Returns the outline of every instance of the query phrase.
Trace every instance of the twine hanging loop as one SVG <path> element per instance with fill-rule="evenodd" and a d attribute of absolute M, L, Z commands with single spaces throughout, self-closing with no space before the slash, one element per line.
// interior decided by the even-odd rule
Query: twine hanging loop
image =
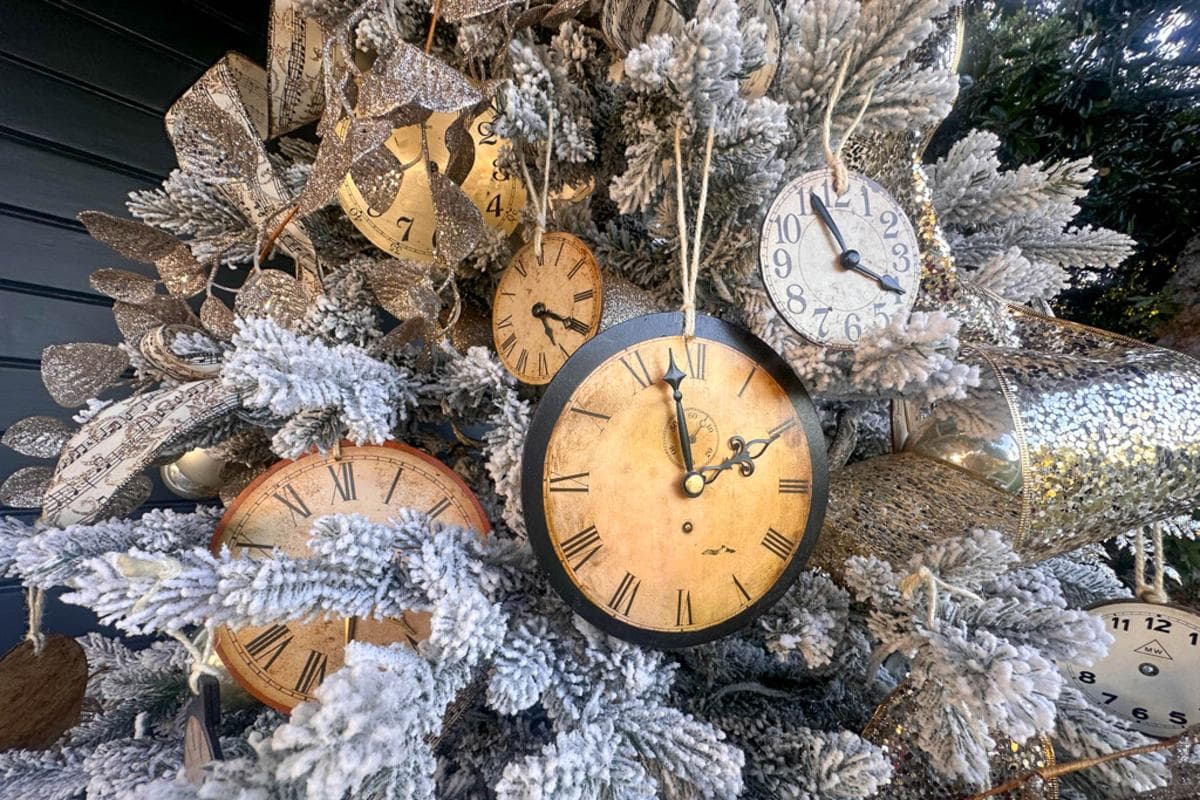
<path fill-rule="evenodd" d="M 1165 589 L 1165 557 L 1163 551 L 1163 532 L 1161 522 L 1150 525 L 1154 563 L 1153 583 L 1146 582 L 1145 572 L 1146 558 L 1144 536 L 1144 531 L 1140 529 L 1135 533 L 1135 593 L 1139 600 L 1150 603 L 1165 604 L 1169 602 L 1169 597 Z"/>
<path fill-rule="evenodd" d="M 914 572 L 908 575 L 901 581 L 899 586 L 902 596 L 906 599 L 910 599 L 921 586 L 925 587 L 927 598 L 927 624 L 932 629 L 936 624 L 936 612 L 939 595 L 941 591 L 951 594 L 956 594 L 982 603 L 982 598 L 970 590 L 948 583 L 936 575 L 927 566 L 922 565 Z"/>
<path fill-rule="evenodd" d="M 39 587 L 31 586 L 26 588 L 26 597 L 28 608 L 28 624 L 25 639 L 32 643 L 34 654 L 39 655 L 43 652 L 46 642 L 46 638 L 42 630 L 45 600 L 45 590 Z"/>
<path fill-rule="evenodd" d="M 711 159 L 715 136 L 715 127 L 711 123 L 707 129 L 699 199 L 690 260 L 688 246 L 682 159 L 682 126 L 677 124 L 674 134 L 674 159 L 675 163 L 677 219 L 681 275 L 682 294 L 681 311 L 684 317 L 683 336 L 689 339 L 695 336 L 696 294 L 709 177 L 711 169 Z"/>
<path fill-rule="evenodd" d="M 837 143 L 836 148 L 831 145 L 832 134 L 831 130 L 833 111 L 840 99 L 849 66 L 853 53 L 852 49 L 847 49 L 825 107 L 822 129 L 822 145 L 826 161 L 833 174 L 833 187 L 836 194 L 840 196 L 848 189 L 848 170 L 841 156 L 844 143 L 850 139 L 861 122 L 873 96 L 874 83 L 868 86 L 863 102 L 856 116 Z"/>

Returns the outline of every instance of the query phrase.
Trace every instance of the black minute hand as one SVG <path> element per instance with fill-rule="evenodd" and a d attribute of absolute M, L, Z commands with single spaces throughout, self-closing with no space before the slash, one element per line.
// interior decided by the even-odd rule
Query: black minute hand
<path fill-rule="evenodd" d="M 694 463 L 691 448 L 691 438 L 688 433 L 682 393 L 680 387 L 685 375 L 676 365 L 673 355 L 673 350 L 669 350 L 669 367 L 662 380 L 672 388 L 677 420 L 678 437 L 686 471 L 691 474 L 694 470 Z"/>
<path fill-rule="evenodd" d="M 810 201 L 818 216 L 834 237 L 842 251 L 839 255 L 839 262 L 843 268 L 857 272 L 877 282 L 883 288 L 898 294 L 904 294 L 905 290 L 901 287 L 894 277 L 887 275 L 881 275 L 862 265 L 860 252 L 847 247 L 841 234 L 828 209 L 820 198 L 815 192 L 810 192 Z"/>
<path fill-rule="evenodd" d="M 810 201 L 819 218 L 834 237 L 844 255 L 849 249 L 845 243 L 841 233 L 828 209 L 818 195 L 814 192 L 810 192 Z"/>

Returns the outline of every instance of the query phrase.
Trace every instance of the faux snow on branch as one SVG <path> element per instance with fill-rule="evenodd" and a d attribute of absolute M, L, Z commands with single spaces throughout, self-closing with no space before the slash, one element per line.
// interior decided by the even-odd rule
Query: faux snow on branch
<path fill-rule="evenodd" d="M 406 370 L 374 359 L 361 348 L 345 344 L 331 346 L 284 329 L 269 318 L 238 320 L 238 330 L 233 339 L 234 348 L 222 367 L 221 379 L 226 386 L 238 392 L 247 409 L 265 409 L 284 420 L 303 414 L 329 414 L 338 428 L 356 444 L 386 442 L 397 425 L 407 419 L 408 409 L 416 403 L 412 375 Z M 315 445 L 329 445 L 300 435 L 285 422 L 273 441 L 276 452 L 285 458 L 297 458 Z"/>

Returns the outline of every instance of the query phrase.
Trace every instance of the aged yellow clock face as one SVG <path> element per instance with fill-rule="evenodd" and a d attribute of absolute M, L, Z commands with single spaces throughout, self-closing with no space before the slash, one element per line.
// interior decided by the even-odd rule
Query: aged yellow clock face
<path fill-rule="evenodd" d="M 434 214 L 427 167 L 421 160 L 421 126 L 425 127 L 430 159 L 443 174 L 450 160 L 445 138 L 447 130 L 458 115 L 438 112 L 431 115 L 427 121 L 395 130 L 385 145 L 401 165 L 411 165 L 405 171 L 390 205 L 384 208 L 372 207 L 349 174 L 338 190 L 339 202 L 355 226 L 376 246 L 396 257 L 432 262 L 434 251 Z M 488 107 L 468 125 L 474 147 L 474 160 L 470 170 L 461 183 L 461 188 L 479 208 L 486 225 L 509 235 L 516 227 L 526 200 L 526 189 L 517 177 L 509 175 L 499 168 L 498 161 L 503 142 L 491 127 L 496 113 Z"/>
<path fill-rule="evenodd" d="M 542 257 L 538 259 L 532 242 L 519 250 L 501 276 L 492 305 L 492 332 L 497 351 L 506 368 L 518 379 L 531 384 L 547 384 L 574 351 L 598 331 L 602 310 L 602 286 L 599 266 L 589 248 L 575 236 L 560 231 L 544 235 Z"/>
<path fill-rule="evenodd" d="M 532 421 L 523 468 L 523 497 L 531 543 L 557 590 L 579 613 L 608 632 L 644 645 L 668 647 L 697 644 L 738 629 L 775 601 L 793 581 L 814 541 L 823 518 L 826 488 L 824 445 L 816 413 L 798 380 L 775 353 L 749 333 L 709 317 L 700 317 L 695 338 L 683 340 L 680 314 L 657 314 L 635 319 L 604 331 L 580 350 L 552 382 Z"/>
<path fill-rule="evenodd" d="M 356 446 L 345 444 L 339 456 L 313 454 L 294 461 L 281 461 L 249 485 L 229 507 L 219 524 L 212 543 L 214 552 L 224 545 L 243 558 L 263 558 L 275 548 L 295 557 L 307 554 L 310 527 L 318 517 L 338 513 L 358 513 L 376 521 L 386 521 L 402 508 L 415 508 L 444 523 L 469 527 L 486 534 L 491 528 L 476 497 L 455 473 L 432 457 L 404 445 Z M 232 675 L 255 697 L 285 713 L 298 703 L 310 698 L 325 676 L 342 666 L 345 643 L 351 639 L 383 643 L 406 641 L 414 645 L 429 635 L 428 614 L 411 612 L 396 620 L 338 619 L 270 625 L 238 629 L 218 628 L 215 647 Z"/>
<path fill-rule="evenodd" d="M 839 197 L 833 192 L 831 170 L 825 169 L 806 173 L 785 186 L 771 206 L 763 225 L 760 243 L 760 268 L 767 292 L 782 318 L 801 335 L 818 344 L 841 348 L 853 347 L 867 332 L 885 327 L 896 317 L 907 318 L 919 288 L 921 266 L 915 233 L 902 207 L 881 185 L 865 177 L 851 172 L 848 191 Z"/>

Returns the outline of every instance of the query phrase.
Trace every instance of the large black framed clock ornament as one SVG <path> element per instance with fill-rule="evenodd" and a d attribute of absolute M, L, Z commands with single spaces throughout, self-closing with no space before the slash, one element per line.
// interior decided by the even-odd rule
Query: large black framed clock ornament
<path fill-rule="evenodd" d="M 1069 683 L 1105 711 L 1123 719 L 1132 727 L 1149 736 L 1163 738 L 1176 735 L 1200 722 L 1200 614 L 1180 606 L 1131 600 L 1122 600 L 1094 606 L 1090 611 L 1105 621 L 1105 628 L 1115 639 L 1106 656 L 1091 665 L 1064 663 L 1059 665 Z"/>
<path fill-rule="evenodd" d="M 849 173 L 847 190 L 839 196 L 833 189 L 833 170 L 821 169 L 806 173 L 788 183 L 774 200 L 766 216 L 760 238 L 760 270 L 768 295 L 786 324 L 813 343 L 837 349 L 852 349 L 866 333 L 886 327 L 897 317 L 908 318 L 920 285 L 921 266 L 916 233 L 902 206 L 878 183 L 858 173 Z"/>
<path fill-rule="evenodd" d="M 530 542 L 553 587 L 576 612 L 608 633 L 644 646 L 670 648 L 701 644 L 740 629 L 778 600 L 794 581 L 818 535 L 824 515 L 828 483 L 824 441 L 817 413 L 797 376 L 771 348 L 749 332 L 709 316 L 698 316 L 693 339 L 683 338 L 681 313 L 640 316 L 600 332 L 576 351 L 551 382 L 532 419 L 523 459 L 523 500 Z"/>

